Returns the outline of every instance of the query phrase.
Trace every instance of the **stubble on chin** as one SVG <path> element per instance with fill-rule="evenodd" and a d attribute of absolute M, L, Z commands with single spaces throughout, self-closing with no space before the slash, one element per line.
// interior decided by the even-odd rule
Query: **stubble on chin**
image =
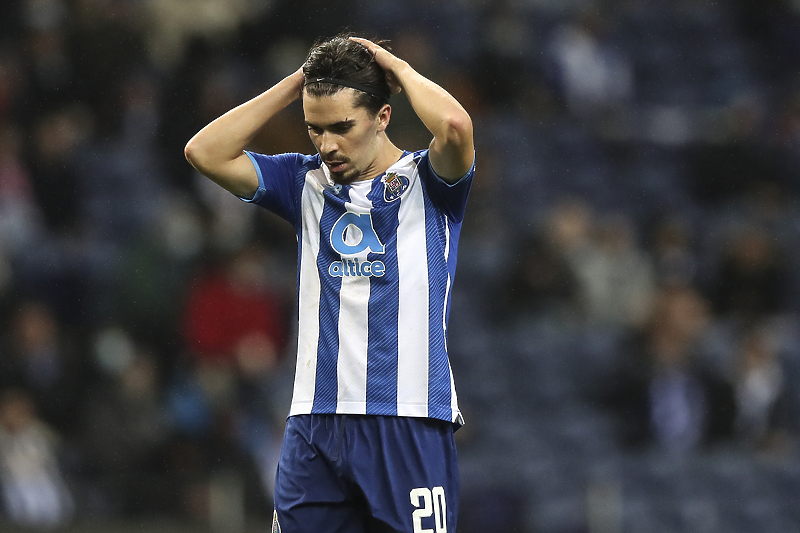
<path fill-rule="evenodd" d="M 360 172 L 353 170 L 352 172 L 336 173 L 330 172 L 330 176 L 332 181 L 336 184 L 341 185 L 350 185 L 358 180 L 360 176 Z"/>

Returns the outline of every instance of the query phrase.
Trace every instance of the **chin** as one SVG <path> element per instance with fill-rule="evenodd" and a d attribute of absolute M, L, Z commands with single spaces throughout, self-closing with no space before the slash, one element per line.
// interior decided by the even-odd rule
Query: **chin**
<path fill-rule="evenodd" d="M 338 174 L 330 173 L 331 180 L 336 184 L 341 185 L 349 185 L 357 181 L 360 176 L 360 172 L 356 171 L 352 171 L 342 174 Z"/>

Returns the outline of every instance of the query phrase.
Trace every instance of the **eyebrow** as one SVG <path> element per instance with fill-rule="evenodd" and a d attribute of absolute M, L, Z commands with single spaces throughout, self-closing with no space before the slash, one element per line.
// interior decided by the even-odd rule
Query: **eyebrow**
<path fill-rule="evenodd" d="M 326 126 L 330 129 L 339 127 L 350 126 L 355 124 L 355 119 L 346 119 L 348 120 L 339 121 Z M 306 125 L 315 128 L 324 129 L 323 126 L 306 121 Z"/>

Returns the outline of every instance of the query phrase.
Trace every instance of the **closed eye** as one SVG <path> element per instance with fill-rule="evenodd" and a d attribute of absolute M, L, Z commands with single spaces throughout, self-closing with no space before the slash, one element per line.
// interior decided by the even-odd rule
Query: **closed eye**
<path fill-rule="evenodd" d="M 349 132 L 355 124 L 355 120 L 344 120 L 324 127 L 313 123 L 307 123 L 307 125 L 309 132 L 315 135 L 322 135 L 326 130 L 331 133 L 339 135 Z"/>
<path fill-rule="evenodd" d="M 351 130 L 353 126 L 353 122 L 347 121 L 349 122 L 338 123 L 333 125 L 330 129 L 332 133 L 342 134 L 347 132 Z"/>

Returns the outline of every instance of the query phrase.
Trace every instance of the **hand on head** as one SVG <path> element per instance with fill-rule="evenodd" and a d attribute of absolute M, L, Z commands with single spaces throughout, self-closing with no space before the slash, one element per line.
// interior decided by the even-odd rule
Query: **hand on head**
<path fill-rule="evenodd" d="M 394 71 L 403 61 L 381 46 L 367 39 L 356 37 L 349 37 L 349 39 L 360 44 L 370 51 L 378 65 L 384 70 L 389 87 L 392 95 L 400 93 L 402 88 Z"/>

